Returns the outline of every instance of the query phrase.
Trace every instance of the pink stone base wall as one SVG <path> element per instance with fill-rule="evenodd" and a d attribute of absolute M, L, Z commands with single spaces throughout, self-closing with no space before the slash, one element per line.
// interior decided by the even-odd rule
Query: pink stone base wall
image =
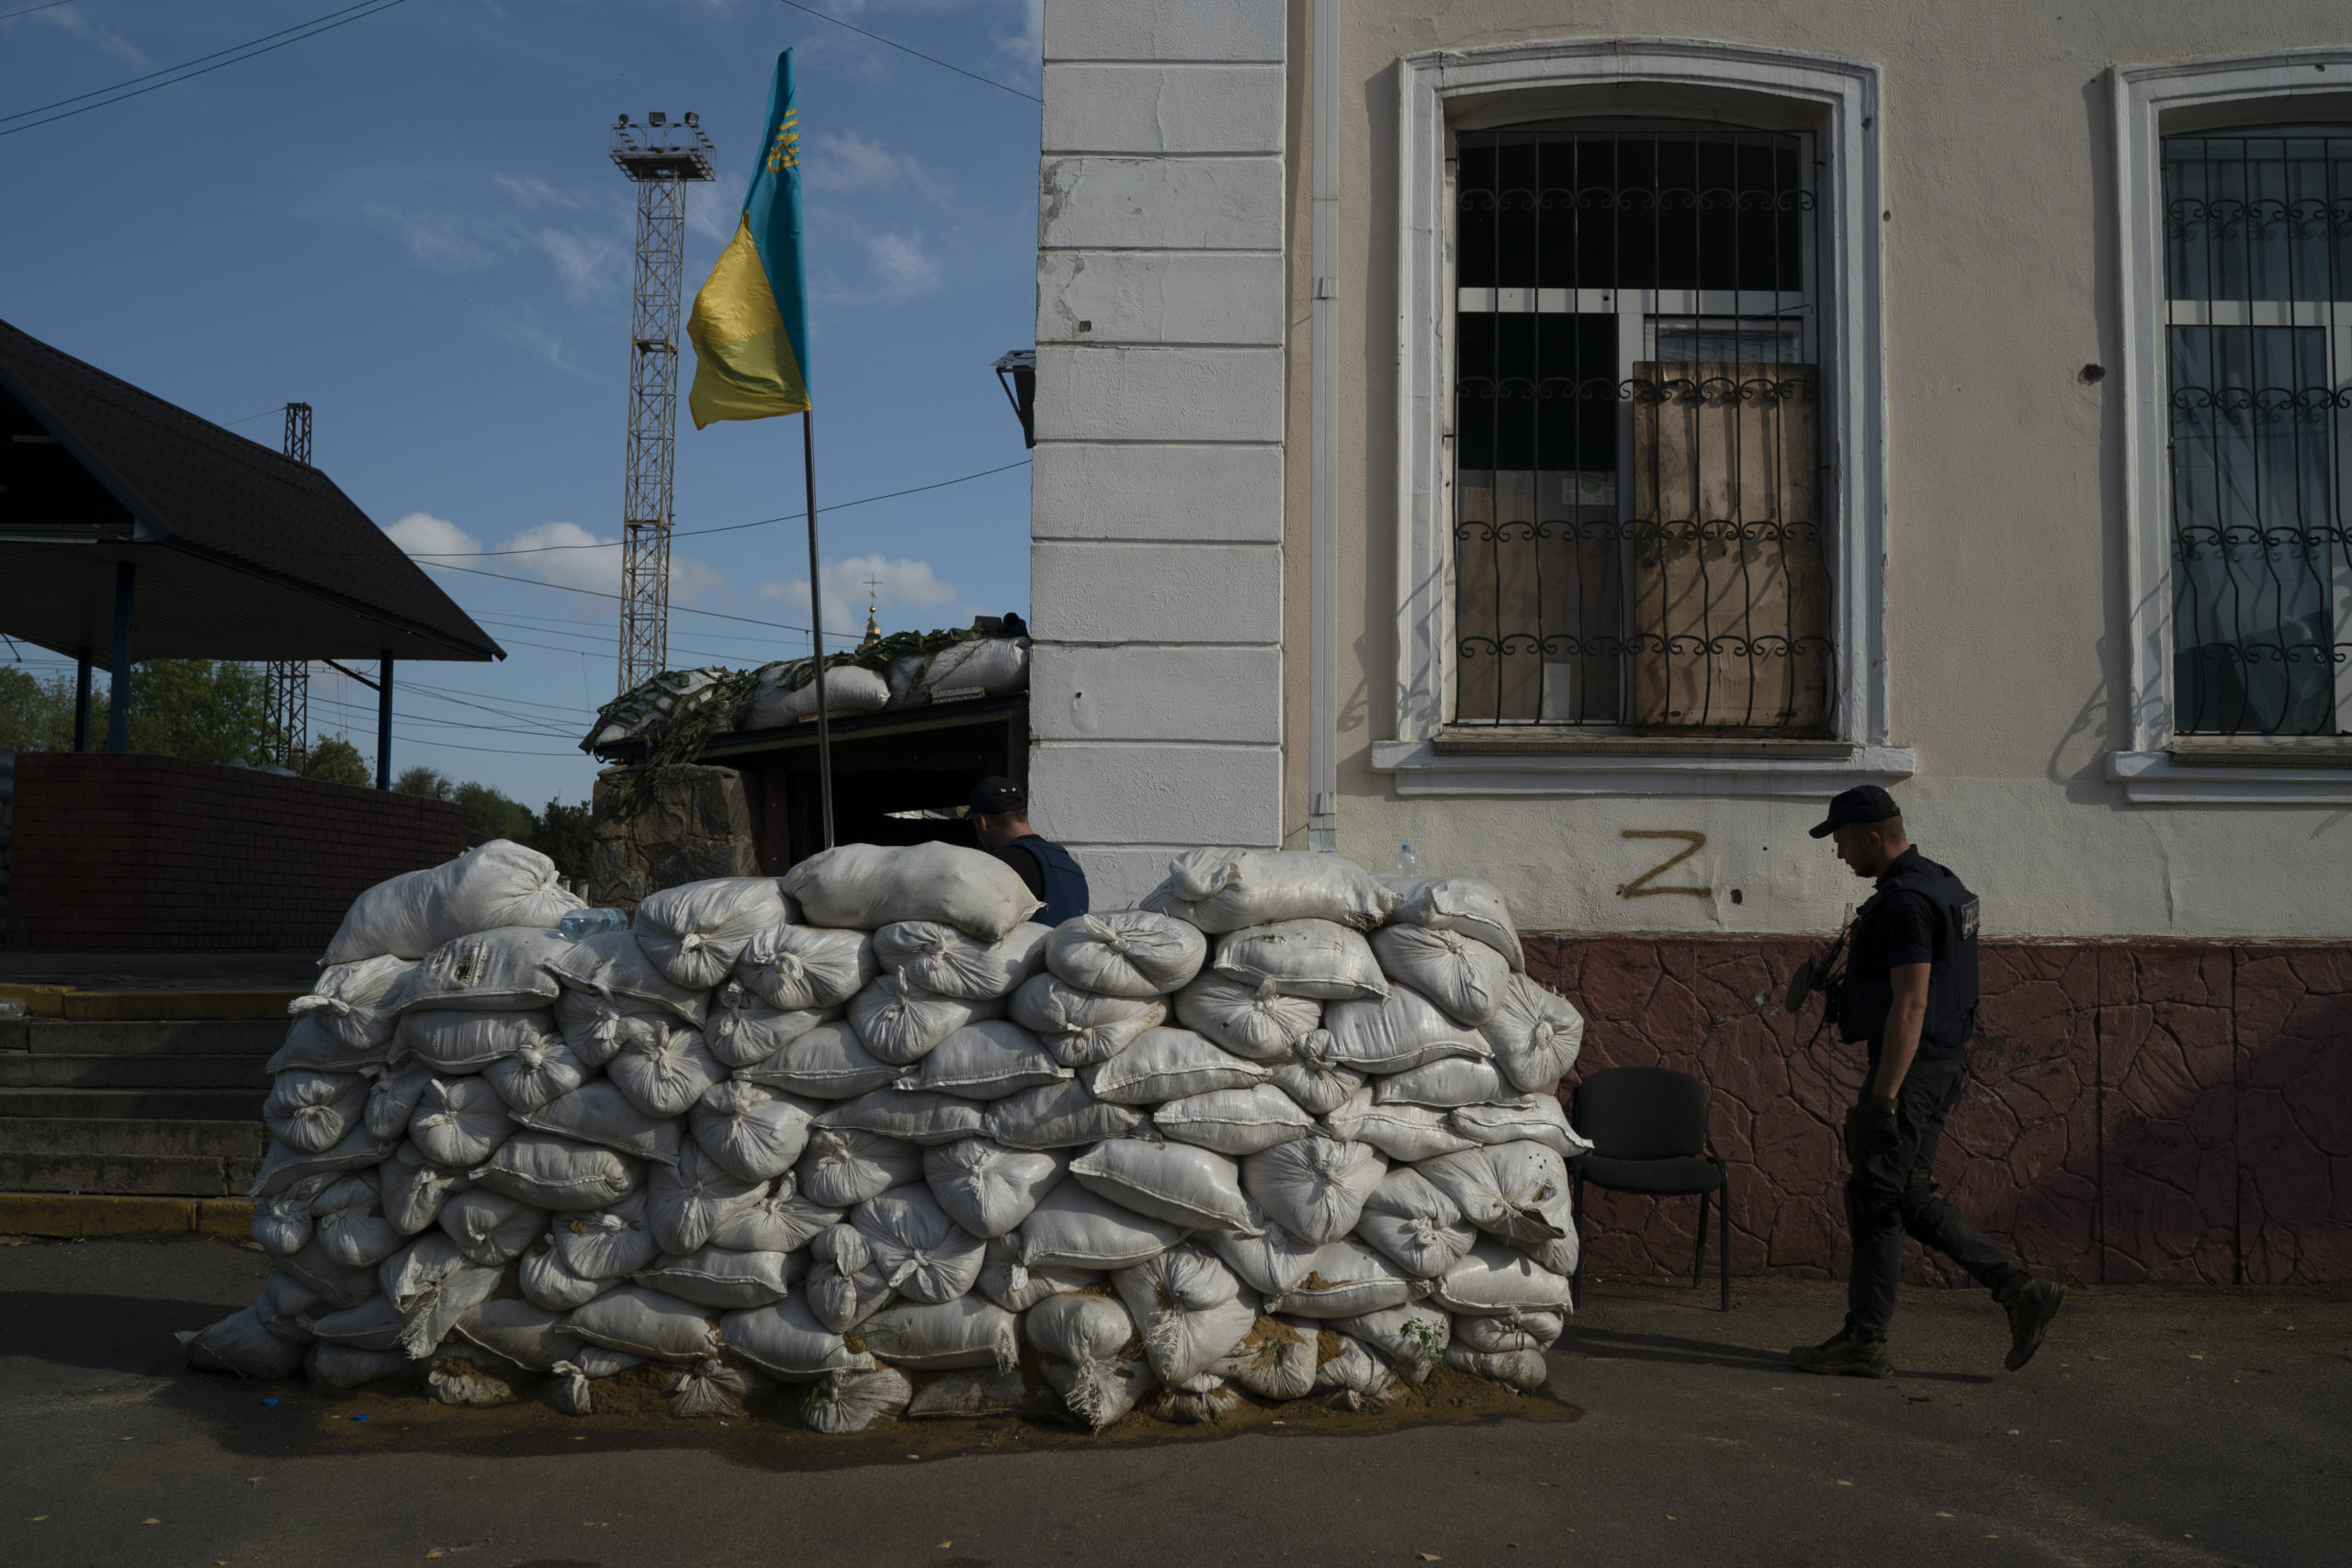
<path fill-rule="evenodd" d="M 1936 1173 L 1944 1193 L 1985 1231 L 2041 1271 L 2077 1281 L 2311 1282 L 2352 1280 L 2352 945 L 2232 945 L 2138 941 L 2114 943 L 1989 942 L 1983 951 L 1983 998 L 1965 1100 L 1952 1113 Z M 1589 1020 L 1584 1049 L 1568 1082 L 1606 1066 L 1657 1065 L 1693 1074 L 1709 1087 L 1711 1139 L 1731 1170 L 1733 1271 L 1844 1275 L 1840 1123 L 1861 1086 L 1862 1051 L 1815 1029 L 1818 1000 L 1793 1020 L 1779 1004 L 1792 973 L 1814 944 L 1794 938 L 1526 937 L 1530 973 L 1574 1000 Z M 1588 1267 L 1608 1274 L 1689 1271 L 1697 1201 L 1644 1199 L 1586 1189 Z M 1921 1280 L 1962 1284 L 1965 1278 L 1911 1247 L 1909 1266 Z"/>

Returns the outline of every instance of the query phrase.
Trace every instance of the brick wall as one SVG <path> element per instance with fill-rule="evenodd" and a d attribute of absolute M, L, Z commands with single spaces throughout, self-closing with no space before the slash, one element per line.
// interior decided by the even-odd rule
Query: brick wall
<path fill-rule="evenodd" d="M 12 947 L 205 951 L 315 950 L 324 947 L 355 896 L 389 876 L 446 862 L 463 849 L 458 807 L 390 793 L 154 756 L 53 753 L 18 753 L 6 940 Z"/>
<path fill-rule="evenodd" d="M 2109 943 L 1986 943 L 1978 1036 L 1970 1048 L 1972 1084 L 1952 1116 L 1937 1173 L 1947 1197 L 2038 1269 L 2082 1281 L 2291 1282 L 2352 1280 L 2352 945 L 2235 945 L 2138 941 Z M 1846 1265 L 1838 1129 L 1862 1082 L 1862 1049 L 1815 1032 L 1818 1001 L 1794 1021 L 1778 1004 L 1809 943 L 1768 939 L 1528 937 L 1530 972 L 1573 999 L 1589 1018 L 1585 1047 L 1573 1077 L 1613 1065 L 1660 1065 L 1692 1073 L 1709 1086 L 1712 1138 L 1733 1172 L 1733 1269 L 1842 1276 Z M 1688 1270 L 1696 1200 L 1647 1200 L 1587 1190 L 1590 1265 L 1607 1273 Z M 1925 1277 L 1962 1283 L 1957 1272 L 1921 1263 L 1915 1247 L 1911 1265 Z"/>

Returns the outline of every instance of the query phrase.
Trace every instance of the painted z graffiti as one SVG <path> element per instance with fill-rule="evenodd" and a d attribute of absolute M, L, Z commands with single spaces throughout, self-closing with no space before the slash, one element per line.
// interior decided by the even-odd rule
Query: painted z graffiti
<path fill-rule="evenodd" d="M 1709 887 L 1679 885 L 1654 886 L 1654 879 L 1695 855 L 1706 844 L 1706 835 L 1699 831 L 1670 829 L 1623 829 L 1620 835 L 1625 840 L 1679 840 L 1686 842 L 1683 849 L 1628 883 L 1620 886 L 1616 890 L 1620 897 L 1630 898 L 1672 895 L 1709 897 L 1713 890 Z"/>

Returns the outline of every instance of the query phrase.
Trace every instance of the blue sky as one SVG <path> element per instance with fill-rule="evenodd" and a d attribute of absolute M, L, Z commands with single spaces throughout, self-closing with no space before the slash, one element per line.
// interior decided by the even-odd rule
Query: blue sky
<path fill-rule="evenodd" d="M 616 115 L 696 110 L 718 147 L 718 179 L 690 193 L 685 296 L 707 276 L 742 202 L 775 52 L 797 47 L 809 245 L 820 506 L 1023 462 L 1020 432 L 989 365 L 1033 338 L 1038 107 L 768 0 L 412 0 L 320 37 L 118 105 L 0 139 L 10 239 L 0 250 L 0 318 L 217 422 L 276 444 L 285 400 L 315 405 L 315 462 L 412 550 L 501 551 L 618 538 L 634 194 L 606 153 Z M 616 547 L 452 559 L 527 582 L 437 570 L 442 585 L 510 650 L 503 664 L 416 664 L 402 670 L 394 760 L 495 784 L 530 804 L 585 797 L 594 768 L 572 745 L 615 685 L 615 603 L 558 588 L 616 588 Z M 879 579 L 884 629 L 948 625 L 1027 605 L 1028 469 L 1010 471 L 824 518 L 828 629 L 863 627 L 867 578 Z M 337 0 L 75 0 L 0 22 L 0 116 L 100 87 L 321 16 Z M 807 625 L 806 538 L 792 522 L 676 542 L 671 663 L 752 663 L 807 652 L 806 636 L 685 611 Z M 691 427 L 681 398 L 675 511 L 682 534 L 800 510 L 798 420 Z M 1035 94 L 1040 51 L 1035 0 L 821 0 L 820 10 Z M 322 671 L 312 681 L 312 729 L 373 745 L 373 694 Z"/>

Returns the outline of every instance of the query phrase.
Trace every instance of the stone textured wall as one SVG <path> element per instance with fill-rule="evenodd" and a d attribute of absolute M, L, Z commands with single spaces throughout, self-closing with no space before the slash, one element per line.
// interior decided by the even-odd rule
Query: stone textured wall
<path fill-rule="evenodd" d="M 633 819 L 618 820 L 611 810 L 612 794 L 626 772 L 615 768 L 599 775 L 593 792 L 593 840 L 587 881 L 590 904 L 628 909 L 653 892 L 697 879 L 759 874 L 749 806 L 741 774 L 733 769 L 684 763 L 666 770 L 653 802 Z"/>
<path fill-rule="evenodd" d="M 1984 949 L 1984 996 L 1966 1097 L 1951 1116 L 1937 1174 L 1943 1191 L 1982 1227 L 2040 1269 L 2079 1281 L 2300 1282 L 2352 1280 L 2352 945 L 2242 945 L 2143 941 L 2106 943 L 1989 942 Z M 1845 1266 L 1838 1129 L 1862 1082 L 1861 1051 L 1815 1029 L 1818 1003 L 1793 1020 L 1779 1005 L 1792 971 L 1813 948 L 1799 941 L 1673 937 L 1565 938 L 1527 937 L 1530 972 L 1572 998 L 1589 1019 L 1584 1051 L 1571 1079 L 1609 1065 L 1658 1065 L 1691 1073 L 1709 1086 L 1712 1140 L 1732 1169 L 1733 1269 L 1842 1276 Z M 1589 1267 L 1609 1273 L 1688 1271 L 1697 1201 L 1647 1200 L 1587 1189 Z M 1962 1283 L 1960 1275 L 1910 1249 L 1909 1265 L 1920 1277 Z"/>

